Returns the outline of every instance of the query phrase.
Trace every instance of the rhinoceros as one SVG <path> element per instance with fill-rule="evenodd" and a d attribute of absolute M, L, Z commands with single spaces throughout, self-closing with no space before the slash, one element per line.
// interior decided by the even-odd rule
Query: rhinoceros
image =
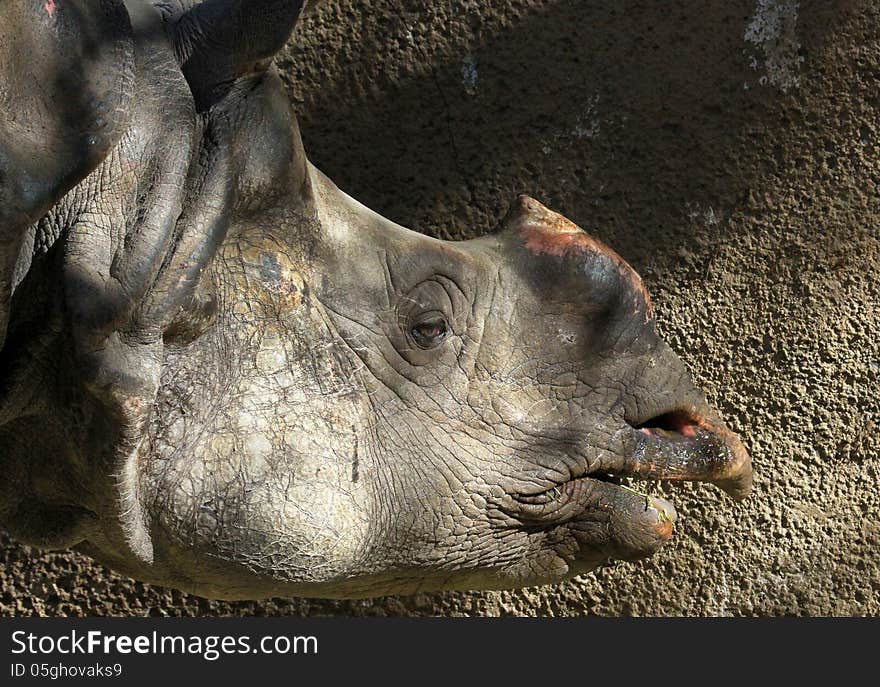
<path fill-rule="evenodd" d="M 406 229 L 360 205 L 308 162 L 290 101 L 272 61 L 303 12 L 303 0 L 2 0 L 0 15 L 0 523 L 19 540 L 43 548 L 73 548 L 136 578 L 218 598 L 287 596 L 356 597 L 430 590 L 511 588 L 561 581 L 615 559 L 632 561 L 651 555 L 670 538 L 676 517 L 672 503 L 636 490 L 639 479 L 706 481 L 739 500 L 749 493 L 753 472 L 745 446 L 710 407 L 678 356 L 658 337 L 650 299 L 637 273 L 612 249 L 530 197 L 517 197 L 495 233 L 463 242 L 441 241 Z"/>

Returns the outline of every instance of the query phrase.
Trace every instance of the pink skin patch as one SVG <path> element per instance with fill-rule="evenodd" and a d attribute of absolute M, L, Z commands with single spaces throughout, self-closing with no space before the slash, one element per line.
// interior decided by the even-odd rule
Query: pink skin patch
<path fill-rule="evenodd" d="M 44 8 L 46 12 L 50 17 L 53 16 L 56 10 L 56 0 L 49 0 L 45 3 Z"/>
<path fill-rule="evenodd" d="M 607 253 L 606 248 L 584 233 L 555 232 L 542 227 L 527 227 L 522 228 L 522 232 L 526 248 L 536 254 L 546 254 L 558 257 L 574 252 Z"/>
<path fill-rule="evenodd" d="M 715 431 L 707 421 L 702 418 L 697 416 L 692 416 L 696 419 L 684 419 L 680 421 L 674 422 L 673 430 L 688 438 L 692 438 L 696 437 L 696 431 L 698 427 L 709 431 Z M 648 436 L 655 435 L 650 427 L 641 427 L 638 431 Z"/>

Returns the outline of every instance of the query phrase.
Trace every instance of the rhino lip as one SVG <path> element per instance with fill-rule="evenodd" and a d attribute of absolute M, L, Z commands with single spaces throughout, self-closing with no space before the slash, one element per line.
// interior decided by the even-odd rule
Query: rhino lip
<path fill-rule="evenodd" d="M 612 472 L 636 478 L 656 479 L 667 481 L 684 481 L 707 482 L 715 485 L 737 501 L 745 499 L 751 491 L 753 478 L 750 458 L 741 440 L 720 421 L 695 406 L 683 406 L 635 423 L 630 423 L 629 451 L 623 468 Z"/>
<path fill-rule="evenodd" d="M 619 460 L 587 472 L 571 474 L 570 478 L 548 489 L 530 493 L 516 492 L 514 499 L 520 509 L 525 508 L 531 518 L 543 520 L 552 514 L 555 520 L 572 514 L 576 502 L 575 493 L 585 483 L 596 482 L 637 495 L 645 500 L 646 509 L 653 508 L 662 520 L 674 522 L 676 517 L 673 505 L 663 499 L 641 493 L 630 486 L 629 480 L 649 480 L 707 482 L 715 485 L 737 501 L 745 499 L 752 488 L 752 468 L 749 456 L 740 439 L 719 420 L 710 416 L 711 411 L 702 413 L 694 406 L 682 406 L 639 422 L 627 422 L 622 455 Z M 563 507 L 550 509 L 549 504 Z"/>
<path fill-rule="evenodd" d="M 677 516 L 673 503 L 634 489 L 630 480 L 648 479 L 710 482 L 738 501 L 748 496 L 752 483 L 752 470 L 748 453 L 740 440 L 706 407 L 682 406 L 634 422 L 628 421 L 619 432 L 621 450 L 591 471 L 571 475 L 569 479 L 547 490 L 532 494 L 519 493 L 506 500 L 503 509 L 523 526 L 544 528 L 570 522 L 577 539 L 578 533 L 585 538 L 587 552 L 596 547 L 596 521 L 601 523 L 598 547 L 612 557 L 627 560 L 637 560 L 655 553 L 672 535 Z"/>

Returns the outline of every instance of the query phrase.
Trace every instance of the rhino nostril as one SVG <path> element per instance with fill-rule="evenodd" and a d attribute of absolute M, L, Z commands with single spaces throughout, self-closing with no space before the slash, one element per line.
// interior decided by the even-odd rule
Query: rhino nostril
<path fill-rule="evenodd" d="M 688 437 L 693 437 L 697 427 L 701 426 L 704 419 L 687 409 L 676 409 L 652 417 L 637 423 L 627 422 L 634 428 L 646 434 L 665 433 L 675 432 Z"/>

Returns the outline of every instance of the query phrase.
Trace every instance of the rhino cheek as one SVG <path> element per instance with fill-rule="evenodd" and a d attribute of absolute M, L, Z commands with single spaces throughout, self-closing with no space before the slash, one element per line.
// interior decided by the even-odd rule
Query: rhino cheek
<path fill-rule="evenodd" d="M 323 454 L 278 456 L 263 437 L 257 436 L 232 452 L 234 442 L 216 438 L 189 465 L 167 468 L 160 488 L 164 500 L 156 518 L 167 536 L 208 556 L 244 566 L 266 584 L 311 584 L 325 582 L 349 572 L 360 557 L 369 531 L 368 500 L 362 490 L 343 487 L 350 479 L 350 466 L 333 455 Z M 320 478 L 291 477 L 288 471 L 300 474 L 306 471 L 320 472 Z"/>
<path fill-rule="evenodd" d="M 217 325 L 186 347 L 169 349 L 157 402 L 162 411 L 156 414 L 148 442 L 151 449 L 143 490 L 160 539 L 197 550 L 205 555 L 245 566 L 253 575 L 278 584 L 309 584 L 346 574 L 362 555 L 371 522 L 370 465 L 359 457 L 359 435 L 367 405 L 346 351 L 309 295 L 307 274 L 297 269 L 298 259 L 279 251 L 272 240 L 226 248 L 225 264 L 228 271 L 217 284 L 219 307 Z M 163 553 L 156 551 L 158 565 Z"/>

